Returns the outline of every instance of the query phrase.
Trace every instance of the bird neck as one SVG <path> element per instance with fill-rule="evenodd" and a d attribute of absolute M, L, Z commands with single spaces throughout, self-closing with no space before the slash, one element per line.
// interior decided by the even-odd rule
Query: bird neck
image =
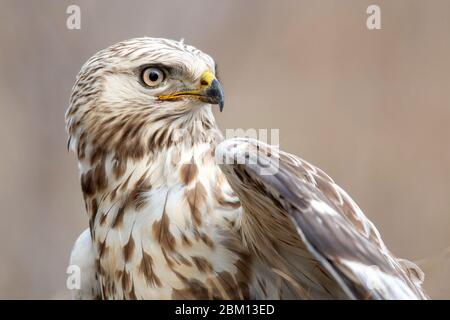
<path fill-rule="evenodd" d="M 127 145 L 127 149 L 120 145 L 114 149 L 107 149 L 103 146 L 88 143 L 84 148 L 84 157 L 79 160 L 82 190 L 92 229 L 92 225 L 100 223 L 106 209 L 105 204 L 110 205 L 117 202 L 120 207 L 133 207 L 138 208 L 143 202 L 142 194 L 151 190 L 165 188 L 170 188 L 177 185 L 195 184 L 199 169 L 206 170 L 212 173 L 212 180 L 221 173 L 214 160 L 215 147 L 222 139 L 222 135 L 219 129 L 215 126 L 215 122 L 207 122 L 201 121 L 201 117 L 194 117 L 190 119 L 184 119 L 178 122 L 174 121 L 158 128 L 154 123 L 149 129 L 147 147 Z M 101 211 L 102 215 L 96 215 Z M 184 124 L 183 128 L 179 124 Z"/>

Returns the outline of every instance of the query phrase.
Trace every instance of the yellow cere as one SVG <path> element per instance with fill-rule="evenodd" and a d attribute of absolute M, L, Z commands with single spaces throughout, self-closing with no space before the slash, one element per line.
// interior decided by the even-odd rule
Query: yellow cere
<path fill-rule="evenodd" d="M 212 82 L 216 79 L 214 74 L 210 71 L 206 71 L 202 74 L 201 79 L 201 83 L 207 83 L 204 85 L 202 84 L 202 88 L 211 86 Z"/>

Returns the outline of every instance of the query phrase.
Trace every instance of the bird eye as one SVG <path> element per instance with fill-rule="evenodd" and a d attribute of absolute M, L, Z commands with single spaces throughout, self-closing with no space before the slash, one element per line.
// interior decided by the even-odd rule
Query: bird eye
<path fill-rule="evenodd" d="M 160 84 L 164 79 L 164 72 L 160 69 L 154 67 L 150 67 L 145 69 L 142 73 L 142 80 L 146 85 L 150 87 L 154 87 Z"/>

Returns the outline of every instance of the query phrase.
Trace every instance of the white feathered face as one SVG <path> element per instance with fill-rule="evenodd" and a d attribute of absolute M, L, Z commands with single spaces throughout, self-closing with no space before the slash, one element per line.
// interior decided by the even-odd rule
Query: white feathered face
<path fill-rule="evenodd" d="M 66 115 L 67 127 L 71 140 L 77 145 L 82 135 L 92 144 L 110 146 L 112 141 L 118 146 L 134 142 L 139 138 L 151 139 L 150 135 L 176 121 L 180 127 L 185 118 L 190 119 L 194 111 L 205 109 L 205 114 L 210 114 L 209 104 L 218 104 L 221 111 L 224 104 L 223 90 L 215 75 L 215 63 L 210 56 L 193 47 L 180 42 L 163 39 L 147 38 L 138 38 L 119 43 L 99 52 L 86 62 L 82 68 L 72 91 L 70 106 Z M 210 116 L 201 116 L 207 122 L 213 122 Z"/>
<path fill-rule="evenodd" d="M 192 47 L 178 42 L 168 42 L 168 40 L 151 39 L 143 43 L 139 41 L 134 52 L 130 47 L 128 53 L 115 53 L 108 65 L 108 71 L 103 74 L 103 89 L 101 97 L 102 102 L 112 104 L 127 104 L 131 102 L 140 106 L 176 109 L 182 106 L 190 107 L 205 104 L 218 104 L 222 109 L 223 105 L 223 90 L 215 75 L 215 65 L 211 57 Z M 114 52 L 112 47 L 109 52 Z"/>

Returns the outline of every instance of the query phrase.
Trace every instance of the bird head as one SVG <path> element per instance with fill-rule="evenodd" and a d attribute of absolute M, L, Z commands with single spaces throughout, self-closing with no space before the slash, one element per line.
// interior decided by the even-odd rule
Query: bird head
<path fill-rule="evenodd" d="M 194 122 L 198 122 L 207 129 L 215 127 L 210 105 L 217 104 L 222 112 L 224 101 L 224 95 L 222 87 L 216 77 L 216 65 L 212 58 L 199 50 L 180 41 L 154 38 L 137 38 L 118 43 L 97 53 L 85 63 L 78 75 L 72 91 L 69 108 L 66 114 L 66 123 L 69 136 L 69 147 L 78 153 L 79 158 L 84 157 L 87 145 L 106 151 L 113 149 L 138 156 L 148 150 L 170 142 L 171 132 L 177 129 L 189 128 Z"/>

